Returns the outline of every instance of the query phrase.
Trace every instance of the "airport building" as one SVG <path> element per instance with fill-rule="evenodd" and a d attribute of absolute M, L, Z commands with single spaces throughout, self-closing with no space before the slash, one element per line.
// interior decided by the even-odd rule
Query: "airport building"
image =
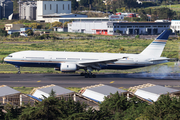
<path fill-rule="evenodd" d="M 86 15 L 72 14 L 71 11 L 71 1 L 37 1 L 37 16 L 36 20 L 38 21 L 51 22 L 59 21 L 57 22 L 61 21 L 57 19 L 62 18 L 70 18 L 69 20 L 73 19 L 74 18 L 88 17 Z M 66 21 L 62 19 L 61 22 Z M 54 20 L 55 19 L 57 20 Z"/>
<path fill-rule="evenodd" d="M 170 28 L 170 26 L 171 22 L 136 22 L 118 21 L 74 21 L 76 22 L 69 23 L 68 26 L 68 32 L 74 32 L 83 33 L 94 34 L 111 35 L 115 35 L 119 33 L 119 34 L 136 35 L 155 35 L 159 34 L 163 31 Z"/>
<path fill-rule="evenodd" d="M 13 12 L 13 2 L 10 0 L 0 0 L 0 19 L 5 18 L 7 18 L 8 20 L 8 18 Z"/>
<path fill-rule="evenodd" d="M 171 20 L 171 27 L 169 28 L 171 28 L 173 33 L 177 32 L 180 33 L 180 20 Z"/>
<path fill-rule="evenodd" d="M 19 19 L 36 20 L 36 16 L 37 6 L 37 2 L 35 1 L 29 1 L 27 2 L 20 2 L 19 11 Z"/>

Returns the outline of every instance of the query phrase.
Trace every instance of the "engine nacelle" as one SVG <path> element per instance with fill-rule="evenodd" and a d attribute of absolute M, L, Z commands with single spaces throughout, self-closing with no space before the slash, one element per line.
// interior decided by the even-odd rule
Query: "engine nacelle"
<path fill-rule="evenodd" d="M 76 64 L 72 63 L 61 63 L 60 71 L 63 72 L 76 72 L 74 71 L 78 70 L 78 68 Z"/>

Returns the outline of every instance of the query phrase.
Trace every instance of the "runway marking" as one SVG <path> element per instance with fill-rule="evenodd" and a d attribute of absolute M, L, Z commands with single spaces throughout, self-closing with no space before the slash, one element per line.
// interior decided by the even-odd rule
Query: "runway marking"
<path fill-rule="evenodd" d="M 109 82 L 112 83 L 114 83 L 114 81 Z"/>
<path fill-rule="evenodd" d="M 41 80 L 40 80 L 36 82 L 41 82 Z"/>

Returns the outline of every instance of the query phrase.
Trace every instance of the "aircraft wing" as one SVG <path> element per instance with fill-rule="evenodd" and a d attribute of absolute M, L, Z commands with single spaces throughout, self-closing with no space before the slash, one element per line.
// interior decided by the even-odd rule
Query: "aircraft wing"
<path fill-rule="evenodd" d="M 95 65 L 106 64 L 115 62 L 119 60 L 120 59 L 102 59 L 104 60 L 99 60 L 87 61 L 83 61 L 78 63 L 79 66 L 88 66 Z"/>

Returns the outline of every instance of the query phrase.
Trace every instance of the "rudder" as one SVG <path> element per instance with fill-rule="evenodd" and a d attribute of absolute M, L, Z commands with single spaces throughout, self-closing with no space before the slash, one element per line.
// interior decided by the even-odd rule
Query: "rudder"
<path fill-rule="evenodd" d="M 153 42 L 140 53 L 141 55 L 152 56 L 156 57 L 160 57 L 166 44 L 166 43 L 171 32 L 170 30 L 164 30 Z"/>

